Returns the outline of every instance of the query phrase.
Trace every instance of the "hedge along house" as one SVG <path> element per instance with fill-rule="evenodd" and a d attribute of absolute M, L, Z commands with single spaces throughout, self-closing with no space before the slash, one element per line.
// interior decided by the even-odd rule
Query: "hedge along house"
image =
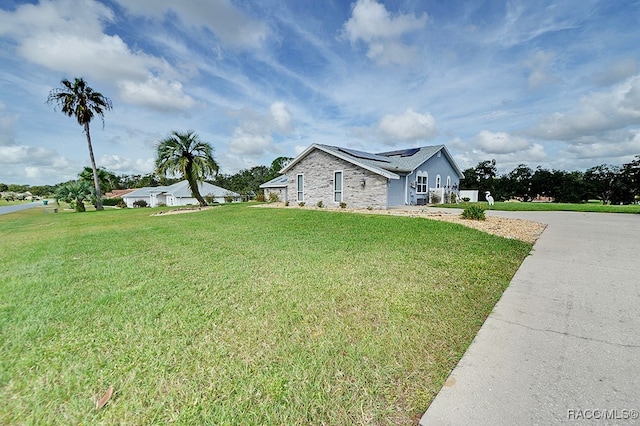
<path fill-rule="evenodd" d="M 320 201 L 326 207 L 337 207 L 344 202 L 348 207 L 381 209 L 399 206 L 444 203 L 452 193 L 457 193 L 463 174 L 444 145 L 398 150 L 374 154 L 340 147 L 318 144 L 313 144 L 282 169 L 283 176 L 261 185 L 268 200 L 270 192 L 278 192 L 280 201 L 303 203 L 307 205 L 317 205 Z"/>
<path fill-rule="evenodd" d="M 153 207 L 162 205 L 171 206 L 178 206 L 195 205 L 200 204 L 192 194 L 187 181 L 184 180 L 169 186 L 148 187 L 140 188 L 123 196 L 123 200 L 129 208 L 133 208 L 135 202 L 141 200 L 146 202 L 148 206 Z M 210 196 L 215 200 L 213 202 L 224 203 L 228 200 L 236 201 L 240 201 L 240 194 L 236 193 L 206 182 L 198 182 L 198 188 L 200 193 L 203 197 Z"/>

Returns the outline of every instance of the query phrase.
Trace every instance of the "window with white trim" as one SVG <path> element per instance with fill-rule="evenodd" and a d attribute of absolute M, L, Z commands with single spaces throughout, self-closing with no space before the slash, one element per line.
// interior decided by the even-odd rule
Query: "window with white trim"
<path fill-rule="evenodd" d="M 297 177 L 297 201 L 301 202 L 304 201 L 304 178 L 303 174 L 298 174 Z"/>
<path fill-rule="evenodd" d="M 446 186 L 447 188 L 451 188 L 451 177 L 449 176 L 447 176 L 446 182 Z"/>
<path fill-rule="evenodd" d="M 424 194 L 428 192 L 428 174 L 427 172 L 419 171 L 418 173 L 417 171 L 416 193 L 420 194 Z"/>
<path fill-rule="evenodd" d="M 441 176 L 438 174 L 436 177 L 436 188 L 440 188 L 441 186 Z"/>
<path fill-rule="evenodd" d="M 334 172 L 334 202 L 339 203 L 341 203 L 343 199 L 343 172 L 341 171 L 338 171 Z"/>

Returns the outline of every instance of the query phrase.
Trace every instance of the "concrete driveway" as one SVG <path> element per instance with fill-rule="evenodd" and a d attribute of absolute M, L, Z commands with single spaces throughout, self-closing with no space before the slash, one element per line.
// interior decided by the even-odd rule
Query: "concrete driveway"
<path fill-rule="evenodd" d="M 640 396 L 640 215 L 562 212 L 504 212 L 492 211 L 491 215 L 520 218 L 546 223 L 548 227 L 535 245 L 531 256 L 527 257 L 467 351 L 421 420 L 420 425 L 548 425 L 576 421 L 580 424 L 639 424 Z"/>
<path fill-rule="evenodd" d="M 20 204 L 5 206 L 0 206 L 0 215 L 19 211 L 31 208 L 40 207 L 44 207 L 43 202 L 41 201 L 34 201 L 36 202 Z"/>

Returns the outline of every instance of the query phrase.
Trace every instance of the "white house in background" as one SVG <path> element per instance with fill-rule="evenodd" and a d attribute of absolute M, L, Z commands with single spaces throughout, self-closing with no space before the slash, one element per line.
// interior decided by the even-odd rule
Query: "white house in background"
<path fill-rule="evenodd" d="M 145 201 L 149 206 L 154 207 L 161 205 L 172 206 L 178 206 L 195 205 L 199 204 L 197 200 L 192 194 L 187 181 L 184 180 L 169 186 L 147 187 L 137 189 L 134 191 L 122 196 L 123 200 L 129 208 L 133 208 L 136 201 L 141 200 Z M 199 193 L 204 197 L 209 196 L 214 196 L 215 202 L 222 203 L 226 202 L 225 197 L 232 197 L 233 201 L 240 201 L 240 194 L 228 190 L 206 182 L 198 182 Z"/>

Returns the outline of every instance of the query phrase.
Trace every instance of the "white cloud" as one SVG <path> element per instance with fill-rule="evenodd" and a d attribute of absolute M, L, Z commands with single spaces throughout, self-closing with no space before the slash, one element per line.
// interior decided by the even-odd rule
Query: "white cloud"
<path fill-rule="evenodd" d="M 600 86 L 606 86 L 617 83 L 638 73 L 638 65 L 636 60 L 631 58 L 626 58 L 615 62 L 610 65 L 603 71 L 596 73 L 592 76 L 593 81 Z"/>
<path fill-rule="evenodd" d="M 289 133 L 292 128 L 292 118 L 291 114 L 288 110 L 286 104 L 283 102 L 274 102 L 270 107 L 270 113 L 274 123 L 276 130 L 280 133 Z"/>
<path fill-rule="evenodd" d="M 22 5 L 12 12 L 0 11 L 0 34 L 10 35 L 17 42 L 17 53 L 30 62 L 52 70 L 75 76 L 85 76 L 106 82 L 117 81 L 123 101 L 162 110 L 177 110 L 193 107 L 195 103 L 183 90 L 181 83 L 176 80 L 181 75 L 163 59 L 133 50 L 117 35 L 106 35 L 102 30 L 105 23 L 115 20 L 112 10 L 99 3 L 91 0 L 76 1 L 68 0 L 43 0 L 39 5 Z"/>
<path fill-rule="evenodd" d="M 193 98 L 183 93 L 182 84 L 178 81 L 169 81 L 153 77 L 143 81 L 136 82 L 132 81 L 124 81 L 118 84 L 119 95 L 122 100 L 129 103 L 145 106 L 162 110 L 183 110 L 191 108 L 196 104 Z"/>
<path fill-rule="evenodd" d="M 35 147 L 23 145 L 11 145 L 9 146 L 0 146 L 0 163 L 10 164 L 19 163 L 44 164 L 51 164 L 52 159 L 58 155 L 54 151 L 40 147 Z"/>
<path fill-rule="evenodd" d="M 402 42 L 402 35 L 424 28 L 427 20 L 426 13 L 419 17 L 411 14 L 398 14 L 392 17 L 384 5 L 372 0 L 360 0 L 353 6 L 352 17 L 343 25 L 343 34 L 349 39 L 352 44 L 362 41 L 368 45 L 367 57 L 381 65 L 394 63 L 403 65 L 409 63 L 417 52 L 415 48 Z"/>
<path fill-rule="evenodd" d="M 153 172 L 155 165 L 153 158 L 141 159 L 134 160 L 130 158 L 126 158 L 116 154 L 101 156 L 97 162 L 98 167 L 100 167 L 117 174 L 144 174 Z"/>
<path fill-rule="evenodd" d="M 236 128 L 229 143 L 229 150 L 230 154 L 237 155 L 258 156 L 263 155 L 274 150 L 273 139 L 270 134 L 255 134 L 249 133 L 240 128 Z"/>
<path fill-rule="evenodd" d="M 507 154 L 522 151 L 530 148 L 531 144 L 525 139 L 521 137 L 511 135 L 505 132 L 491 132 L 486 130 L 482 130 L 474 137 L 473 141 L 475 145 L 484 152 L 488 154 Z"/>
<path fill-rule="evenodd" d="M 409 108 L 404 113 L 397 115 L 389 114 L 382 117 L 378 125 L 378 128 L 386 141 L 401 141 L 405 142 L 412 141 L 431 139 L 437 134 L 436 123 L 434 118 L 428 113 L 421 114 L 416 112 Z"/>
<path fill-rule="evenodd" d="M 530 73 L 528 79 L 528 84 L 531 89 L 535 89 L 556 84 L 561 82 L 561 79 L 551 73 L 549 70 L 555 59 L 556 55 L 551 52 L 546 52 L 542 50 L 538 50 L 531 55 L 530 58 L 525 61 L 525 66 L 529 69 Z"/>
<path fill-rule="evenodd" d="M 218 36 L 223 43 L 233 46 L 252 48 L 257 48 L 261 46 L 269 35 L 269 29 L 265 24 L 254 19 L 241 11 L 229 0 L 203 1 L 187 1 L 177 2 L 173 0 L 117 0 L 119 4 L 133 14 L 147 16 L 164 17 L 170 12 L 175 14 L 186 25 L 193 27 L 202 27 L 206 28 Z"/>
<path fill-rule="evenodd" d="M 632 125 L 640 125 L 640 75 L 636 75 L 613 87 L 610 91 L 593 93 L 582 98 L 578 107 L 569 112 L 553 114 L 542 119 L 530 132 L 534 136 L 542 139 L 553 140 L 571 140 L 621 128 Z"/>
<path fill-rule="evenodd" d="M 630 129 L 632 130 L 615 131 L 596 137 L 585 137 L 571 143 L 569 143 L 565 151 L 571 158 L 586 159 L 598 158 L 600 163 L 607 162 L 622 163 L 640 153 L 640 129 Z"/>
<path fill-rule="evenodd" d="M 244 110 L 233 113 L 242 116 L 239 126 L 234 129 L 233 135 L 229 143 L 229 153 L 233 155 L 246 155 L 255 157 L 279 151 L 274 143 L 273 135 L 278 134 L 282 135 L 290 133 L 293 127 L 293 120 L 292 116 L 284 102 L 275 102 L 270 105 L 268 113 L 257 113 L 251 110 Z"/>

